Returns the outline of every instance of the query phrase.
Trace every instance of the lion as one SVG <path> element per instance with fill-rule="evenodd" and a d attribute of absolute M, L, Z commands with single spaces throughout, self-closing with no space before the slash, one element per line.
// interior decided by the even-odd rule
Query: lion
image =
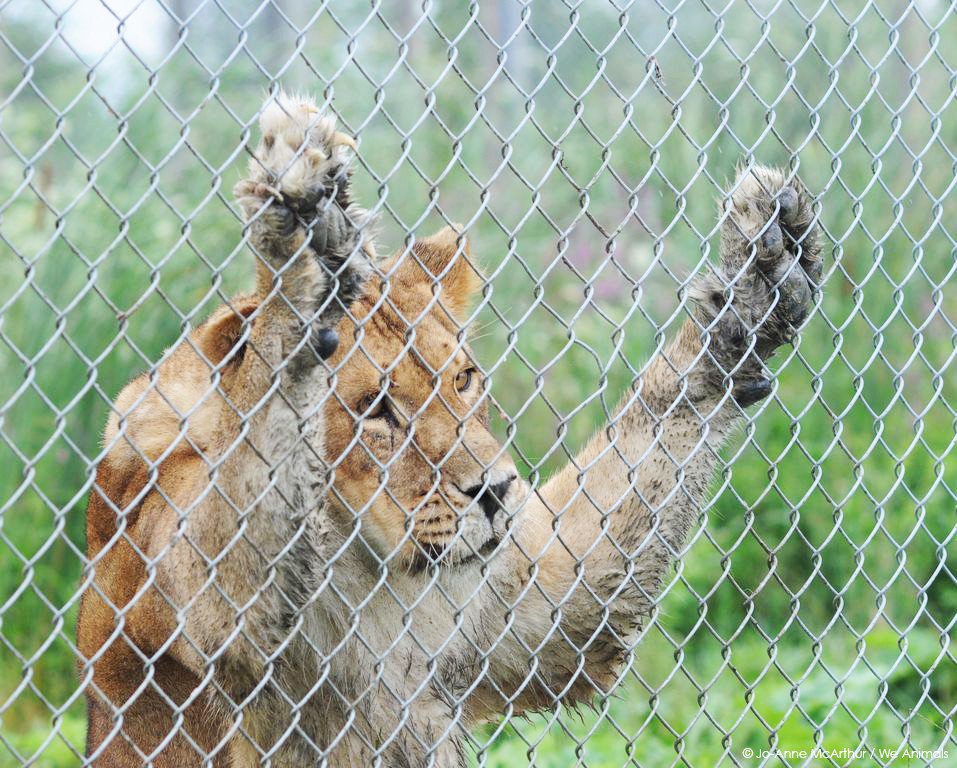
<path fill-rule="evenodd" d="M 482 278 L 465 231 L 450 226 L 387 259 L 375 255 L 371 216 L 351 198 L 350 175 L 357 145 L 309 100 L 277 94 L 261 109 L 261 141 L 236 192 L 256 259 L 255 290 L 228 302 L 122 391 L 112 407 L 87 514 L 88 566 L 78 626 L 81 674 L 89 709 L 87 756 L 97 766 L 292 766 L 311 765 L 464 766 L 468 731 L 483 721 L 582 702 L 613 690 L 671 564 L 680 555 L 719 463 L 719 448 L 773 385 L 763 362 L 804 324 L 823 270 L 811 197 L 796 176 L 761 166 L 742 169 L 722 207 L 720 262 L 693 282 L 691 315 L 666 350 L 656 356 L 625 395 L 613 418 L 562 471 L 534 491 L 489 429 L 487 382 L 467 342 L 465 324 Z"/>

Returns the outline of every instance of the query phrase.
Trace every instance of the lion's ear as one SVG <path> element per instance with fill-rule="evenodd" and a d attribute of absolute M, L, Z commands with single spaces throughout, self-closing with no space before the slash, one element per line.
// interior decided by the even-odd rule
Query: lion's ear
<path fill-rule="evenodd" d="M 231 352 L 241 336 L 244 321 L 252 314 L 259 304 L 259 299 L 251 295 L 239 295 L 232 298 L 229 303 L 220 307 L 198 328 L 193 337 L 193 343 L 202 354 L 208 364 L 217 365 Z"/>
<path fill-rule="evenodd" d="M 420 285 L 423 281 L 440 284 L 439 301 L 457 320 L 466 320 L 473 298 L 485 281 L 472 260 L 470 245 L 459 224 L 445 227 L 430 237 L 417 239 L 412 247 L 412 253 L 406 255 L 399 270 L 400 278 Z"/>

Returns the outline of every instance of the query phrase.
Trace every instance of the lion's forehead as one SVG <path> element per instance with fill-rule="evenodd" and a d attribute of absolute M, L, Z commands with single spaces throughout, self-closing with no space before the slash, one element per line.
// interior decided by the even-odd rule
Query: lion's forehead
<path fill-rule="evenodd" d="M 449 321 L 431 312 L 419 318 L 405 318 L 389 308 L 381 306 L 375 311 L 359 318 L 358 329 L 354 329 L 347 336 L 358 340 L 341 351 L 343 373 L 353 368 L 353 383 L 373 387 L 380 383 L 384 374 L 388 370 L 391 384 L 404 390 L 429 392 L 435 388 L 435 379 L 437 375 L 444 381 L 450 381 L 470 359 L 467 345 L 452 332 Z"/>

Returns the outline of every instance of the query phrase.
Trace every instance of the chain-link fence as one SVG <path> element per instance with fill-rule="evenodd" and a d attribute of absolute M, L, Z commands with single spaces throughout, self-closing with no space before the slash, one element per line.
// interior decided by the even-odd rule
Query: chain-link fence
<path fill-rule="evenodd" d="M 954 761 L 955 461 L 954 211 L 957 22 L 947 2 L 644 2 L 193 0 L 8 0 L 0 3 L 0 249 L 6 273 L 0 300 L 0 765 L 948 765 Z M 342 305 L 375 247 L 376 272 L 342 320 Z"/>

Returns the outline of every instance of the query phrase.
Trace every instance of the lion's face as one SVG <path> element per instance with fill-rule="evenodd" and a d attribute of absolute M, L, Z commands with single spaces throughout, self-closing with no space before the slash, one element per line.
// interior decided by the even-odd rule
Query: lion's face
<path fill-rule="evenodd" d="M 396 268 L 394 259 L 380 268 L 391 275 L 384 296 L 377 276 L 372 279 L 364 297 L 351 307 L 352 320 L 347 317 L 339 324 L 340 347 L 329 362 L 337 370 L 335 390 L 326 407 L 326 458 L 335 469 L 333 499 L 357 517 L 362 535 L 380 558 L 414 571 L 434 562 L 454 567 L 490 554 L 504 535 L 519 491 L 514 463 L 488 429 L 488 407 L 484 383 L 465 343 L 461 323 L 480 278 L 460 252 L 469 250 L 449 228 L 417 244 Z M 434 295 L 436 280 L 441 289 Z"/>

